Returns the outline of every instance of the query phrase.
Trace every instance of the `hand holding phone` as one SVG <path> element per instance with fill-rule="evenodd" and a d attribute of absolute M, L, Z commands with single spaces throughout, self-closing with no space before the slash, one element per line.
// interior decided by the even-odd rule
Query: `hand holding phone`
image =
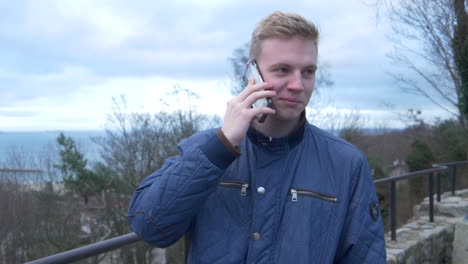
<path fill-rule="evenodd" d="M 255 60 L 250 60 L 247 64 L 246 72 L 244 76 L 244 79 L 247 83 L 249 79 L 254 79 L 254 80 L 256 84 L 263 83 L 264 81 L 260 71 L 258 67 L 258 65 Z M 272 99 L 270 98 L 262 98 L 253 103 L 252 106 L 253 108 L 258 107 L 268 107 L 272 108 Z M 257 115 L 257 118 L 258 122 L 262 123 L 266 120 L 267 114 L 259 114 L 261 115 Z"/>
<path fill-rule="evenodd" d="M 244 79 L 249 79 L 247 83 L 246 88 L 227 102 L 226 112 L 224 116 L 223 126 L 222 126 L 221 131 L 229 142 L 234 146 L 238 146 L 246 134 L 248 129 L 251 125 L 252 119 L 258 119 L 259 122 L 264 122 L 268 114 L 275 114 L 275 110 L 272 106 L 271 97 L 276 96 L 276 91 L 272 90 L 273 86 L 266 82 L 264 82 L 256 64 L 254 62 L 248 64 L 246 74 L 244 75 Z"/>

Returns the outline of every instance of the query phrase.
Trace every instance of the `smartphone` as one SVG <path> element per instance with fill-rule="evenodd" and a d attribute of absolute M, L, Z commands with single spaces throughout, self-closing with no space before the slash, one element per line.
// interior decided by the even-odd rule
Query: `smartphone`
<path fill-rule="evenodd" d="M 247 84 L 248 80 L 253 79 L 254 79 L 256 84 L 263 83 L 264 81 L 260 71 L 258 67 L 258 65 L 255 60 L 251 60 L 247 63 L 246 67 L 246 71 L 244 75 L 244 80 Z M 268 107 L 272 108 L 272 99 L 270 98 L 262 98 L 258 100 L 251 106 L 254 107 Z M 266 120 L 267 114 L 259 114 L 261 115 L 257 115 L 257 118 L 258 122 L 262 123 Z"/>

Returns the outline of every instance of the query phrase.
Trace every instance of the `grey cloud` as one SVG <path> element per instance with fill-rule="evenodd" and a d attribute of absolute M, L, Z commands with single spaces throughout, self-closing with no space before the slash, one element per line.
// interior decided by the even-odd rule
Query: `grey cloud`
<path fill-rule="evenodd" d="M 87 85 L 95 85 L 103 82 L 105 79 L 91 74 L 82 69 L 76 68 L 67 68 L 60 73 L 50 74 L 21 74 L 9 72 L 2 72 L 0 67 L 0 79 L 2 80 L 2 84 L 0 87 L 0 106 L 5 107 L 16 105 L 19 103 L 27 104 L 31 100 L 36 98 L 60 95 L 72 95 L 75 93 L 79 92 L 80 87 Z"/>
<path fill-rule="evenodd" d="M 208 77 L 219 78 L 225 76 L 230 70 L 227 61 L 233 50 L 248 41 L 253 27 L 259 18 L 277 9 L 288 10 L 291 5 L 280 1 L 258 2 L 247 1 L 233 2 L 229 1 L 207 8 L 200 4 L 194 4 L 189 1 L 177 1 L 161 3 L 153 1 L 142 1 L 138 5 L 124 1 L 109 1 L 109 11 L 126 18 L 141 18 L 139 32 L 125 40 L 121 45 L 107 49 L 96 45 L 106 42 L 91 22 L 73 17 L 64 17 L 56 12 L 52 0 L 50 9 L 40 9 L 47 14 L 27 13 L 32 17 L 25 18 L 26 14 L 20 10 L 27 8 L 28 0 L 14 4 L 1 4 L 19 16 L 8 16 L 0 20 L 2 24 L 13 29 L 0 36 L 0 55 L 4 58 L 0 63 L 0 67 L 6 67 L 17 72 L 26 73 L 41 73 L 59 72 L 66 65 L 80 65 L 99 75 L 116 76 L 136 76 L 156 74 L 179 78 Z M 149 53 L 161 53 L 174 54 L 174 59 L 141 60 Z M 62 31 L 56 32 L 41 28 L 42 24 L 51 25 L 58 24 Z M 46 22 L 40 22 L 36 28 L 24 21 L 36 20 L 36 16 Z M 193 51 L 202 55 L 200 59 L 194 60 Z M 314 13 L 313 10 L 302 10 L 308 13 Z"/>
<path fill-rule="evenodd" d="M 235 48 L 239 47 L 248 41 L 253 28 L 260 18 L 276 10 L 295 11 L 316 22 L 331 23 L 341 15 L 352 10 L 337 7 L 332 11 L 324 9 L 327 4 L 304 1 L 292 5 L 283 1 L 228 1 L 221 3 L 216 3 L 214 7 L 203 7 L 207 3 L 195 4 L 190 1 L 141 1 L 137 3 L 120 0 L 99 3 L 107 5 L 108 11 L 131 21 L 135 17 L 140 27 L 118 45 L 111 47 L 105 47 L 106 40 L 92 22 L 82 18 L 60 16 L 53 7 L 55 1 L 50 1 L 50 8 L 40 9 L 45 13 L 23 12 L 30 1 L 5 1 L 0 4 L 1 10 L 10 10 L 0 17 L 0 26 L 7 29 L 0 36 L 0 69 L 5 69 L 8 74 L 0 75 L 2 82 L 0 89 L 0 105 L 9 105 L 15 100 L 25 101 L 42 96 L 61 94 L 73 94 L 83 85 L 98 83 L 110 77 L 157 75 L 184 80 L 198 78 L 224 78 L 230 71 L 227 59 Z M 373 103 L 381 99 L 384 92 L 398 99 L 387 76 L 375 66 L 382 62 L 364 47 L 360 47 L 367 52 L 359 52 L 348 62 L 336 64 L 331 63 L 331 74 L 340 103 L 359 105 Z M 71 66 L 86 69 L 87 74 L 73 73 L 64 74 L 64 69 Z M 366 45 L 366 39 L 348 45 L 349 49 L 354 49 L 358 46 Z M 52 25 L 56 24 L 60 30 L 56 31 L 42 28 L 43 24 Z M 27 23 L 40 18 L 44 21 L 35 26 Z M 325 62 L 329 61 L 326 56 L 322 56 Z M 345 51 L 337 50 L 335 54 L 339 54 Z M 352 32 L 342 32 L 342 34 L 352 34 Z M 368 63 L 374 64 L 370 70 Z M 43 77 L 50 75 L 56 76 L 51 78 Z"/>
<path fill-rule="evenodd" d="M 200 24 L 198 18 L 197 9 L 172 7 L 163 8 L 158 4 L 146 22 L 141 34 L 126 40 L 120 46 L 107 49 L 97 46 L 100 42 L 105 42 L 90 22 L 63 18 L 51 12 L 49 23 L 62 23 L 66 30 L 55 34 L 43 31 L 40 27 L 32 29 L 35 34 L 31 34 L 31 28 L 19 19 L 9 18 L 4 18 L 0 23 L 14 28 L 5 34 L 0 35 L 1 46 L 0 54 L 3 58 L 0 62 L 0 66 L 16 72 L 27 73 L 44 73 L 59 72 L 66 65 L 78 65 L 88 68 L 97 74 L 105 75 L 134 76 L 153 74 L 157 74 L 175 77 L 180 75 L 199 76 L 221 76 L 225 74 L 226 58 L 232 52 L 231 48 L 216 42 L 216 39 L 209 39 L 210 33 L 215 37 L 220 36 L 215 32 L 224 29 L 213 27 L 212 22 L 207 20 L 205 24 Z M 175 54 L 173 59 L 147 61 L 141 59 L 148 53 L 162 53 Z M 193 50 L 203 55 L 204 59 L 193 60 L 192 54 Z M 151 10 L 151 8 L 141 6 L 137 11 L 134 7 L 133 12 Z M 24 7 L 17 5 L 10 8 L 16 11 Z"/>

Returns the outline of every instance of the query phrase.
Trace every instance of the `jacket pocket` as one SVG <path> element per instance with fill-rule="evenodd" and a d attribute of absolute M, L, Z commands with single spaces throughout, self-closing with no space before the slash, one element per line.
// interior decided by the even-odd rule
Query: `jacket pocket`
<path fill-rule="evenodd" d="M 288 188 L 283 214 L 281 217 L 281 224 L 278 230 L 278 238 L 277 246 L 279 259 L 283 259 L 284 256 L 294 256 L 297 263 L 302 263 L 302 260 L 312 260 L 319 255 L 322 250 L 320 245 L 326 245 L 330 243 L 330 234 L 333 234 L 333 230 L 339 226 L 334 215 L 338 207 L 340 200 L 335 196 L 315 191 L 297 188 L 295 186 Z M 306 249 L 314 248 L 314 250 L 307 251 Z M 290 253 L 282 253 L 286 251 Z M 309 261 L 314 263 L 316 261 Z"/>
<path fill-rule="evenodd" d="M 219 183 L 220 186 L 225 187 L 232 188 L 236 188 L 240 189 L 240 195 L 245 196 L 247 195 L 247 191 L 249 188 L 250 187 L 248 183 L 245 183 L 237 181 L 233 181 L 221 180 Z"/>
<path fill-rule="evenodd" d="M 307 190 L 292 188 L 290 189 L 291 201 L 293 202 L 297 202 L 298 200 L 298 196 L 306 196 L 315 198 L 332 203 L 336 203 L 338 202 L 338 198 L 330 195 L 324 194 L 318 192 Z"/>

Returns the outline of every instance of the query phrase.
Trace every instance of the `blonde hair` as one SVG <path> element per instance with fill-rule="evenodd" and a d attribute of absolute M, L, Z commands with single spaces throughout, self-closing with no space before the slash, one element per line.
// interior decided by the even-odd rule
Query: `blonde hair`
<path fill-rule="evenodd" d="M 254 59 L 259 56 L 261 49 L 261 45 L 264 40 L 272 38 L 288 39 L 294 37 L 299 37 L 313 40 L 317 49 L 319 34 L 317 27 L 311 22 L 310 22 L 300 15 L 295 13 L 285 13 L 278 11 L 276 11 L 261 20 L 256 26 L 252 34 L 250 45 L 250 58 Z"/>

